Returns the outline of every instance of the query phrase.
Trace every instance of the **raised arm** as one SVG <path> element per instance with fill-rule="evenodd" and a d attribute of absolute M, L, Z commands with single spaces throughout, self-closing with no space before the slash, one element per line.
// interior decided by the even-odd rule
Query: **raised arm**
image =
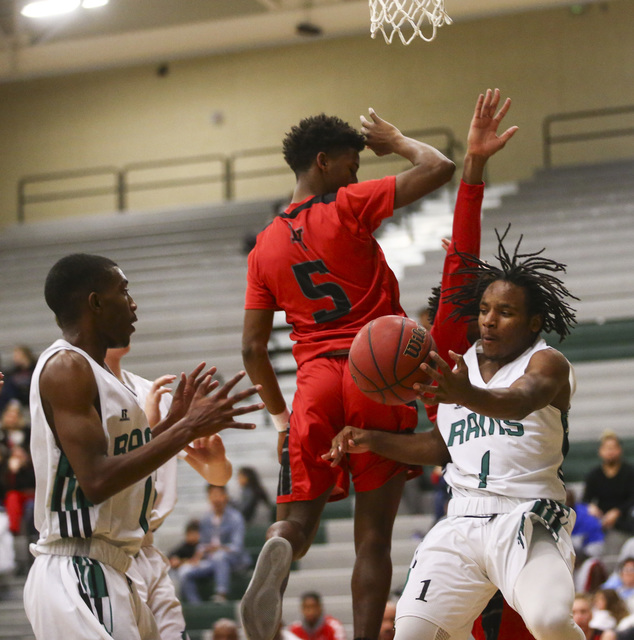
<path fill-rule="evenodd" d="M 464 161 L 462 178 L 457 197 L 454 213 L 451 240 L 445 256 L 441 286 L 441 292 L 450 288 L 462 286 L 468 277 L 457 272 L 464 266 L 460 257 L 455 251 L 480 257 L 481 222 L 481 213 L 484 185 L 482 181 L 484 168 L 488 160 L 505 146 L 508 141 L 519 128 L 513 125 L 498 137 L 497 131 L 504 117 L 510 108 L 512 102 L 508 98 L 496 114 L 500 99 L 499 89 L 489 90 L 484 94 L 480 94 L 476 103 L 467 138 L 467 149 Z M 450 349 L 459 353 L 464 353 L 469 345 L 467 338 L 468 319 L 448 319 L 455 307 L 441 296 L 433 325 L 432 332 L 440 357 L 448 361 Z"/>
<path fill-rule="evenodd" d="M 258 387 L 252 387 L 229 396 L 231 390 L 245 374 L 239 374 L 210 397 L 205 396 L 214 386 L 209 375 L 200 381 L 185 415 L 145 445 L 124 454 L 113 456 L 108 455 L 108 446 L 97 407 L 98 389 L 90 364 L 80 355 L 70 351 L 63 351 L 49 359 L 40 376 L 40 392 L 46 417 L 61 450 L 65 453 L 84 493 L 91 502 L 97 504 L 147 476 L 196 438 L 212 434 L 229 427 L 251 429 L 255 425 L 234 422 L 235 417 L 262 408 L 262 404 L 234 407 L 236 403 L 256 393 Z"/>
<path fill-rule="evenodd" d="M 261 385 L 260 395 L 269 413 L 273 415 L 278 431 L 278 456 L 280 460 L 286 431 L 279 431 L 288 421 L 289 413 L 268 353 L 268 344 L 273 325 L 274 311 L 267 309 L 247 309 L 244 316 L 242 346 L 242 354 L 245 368 L 253 384 Z"/>
<path fill-rule="evenodd" d="M 450 180 L 455 170 L 455 164 L 436 149 L 420 141 L 404 136 L 399 129 L 379 117 L 374 110 L 370 108 L 369 113 L 370 120 L 361 115 L 362 126 L 361 131 L 366 137 L 366 145 L 379 156 L 395 153 L 410 161 L 414 166 L 396 176 L 394 207 L 396 209 L 411 203 L 439 188 Z"/>

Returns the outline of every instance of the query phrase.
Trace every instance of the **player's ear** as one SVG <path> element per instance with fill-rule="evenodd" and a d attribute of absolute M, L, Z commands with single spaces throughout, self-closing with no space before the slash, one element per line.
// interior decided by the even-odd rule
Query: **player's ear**
<path fill-rule="evenodd" d="M 88 306 L 91 311 L 96 312 L 100 312 L 102 308 L 102 305 L 99 294 L 95 292 L 91 292 L 88 297 Z"/>
<path fill-rule="evenodd" d="M 532 333 L 538 333 L 542 330 L 543 324 L 543 316 L 540 314 L 534 314 L 529 321 L 529 327 Z"/>
<path fill-rule="evenodd" d="M 317 167 L 321 170 L 326 170 L 328 162 L 328 158 L 326 153 L 322 151 L 317 154 L 315 161 Z"/>

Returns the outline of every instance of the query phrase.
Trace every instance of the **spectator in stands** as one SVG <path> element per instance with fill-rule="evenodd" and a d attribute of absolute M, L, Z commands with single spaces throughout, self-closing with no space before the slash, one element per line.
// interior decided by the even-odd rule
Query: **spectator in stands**
<path fill-rule="evenodd" d="M 10 449 L 5 480 L 5 507 L 9 521 L 10 531 L 15 535 L 22 533 L 29 535 L 36 535 L 33 519 L 33 506 L 35 494 L 35 472 L 29 450 L 22 446 L 15 445 Z"/>
<path fill-rule="evenodd" d="M 599 640 L 601 637 L 601 630 L 593 629 L 590 625 L 592 618 L 592 599 L 588 594 L 582 593 L 577 593 L 573 602 L 572 614 L 574 622 L 581 628 L 585 636 L 586 640 Z"/>
<path fill-rule="evenodd" d="M 238 472 L 237 477 L 240 488 L 240 497 L 236 505 L 243 517 L 247 525 L 253 521 L 259 505 L 264 505 L 267 509 L 267 522 L 271 521 L 271 510 L 273 505 L 266 491 L 256 470 L 251 467 L 241 467 Z"/>
<path fill-rule="evenodd" d="M 37 360 L 31 349 L 23 345 L 17 345 L 13 351 L 13 367 L 6 373 L 4 389 L 0 389 L 0 411 L 2 411 L 8 402 L 13 399 L 18 400 L 24 408 L 29 406 L 29 395 L 31 379 Z"/>
<path fill-rule="evenodd" d="M 628 537 L 633 533 L 628 513 L 634 502 L 634 466 L 624 461 L 621 441 L 614 432 L 608 431 L 601 436 L 598 452 L 601 464 L 590 471 L 585 480 L 585 489 L 582 501 L 589 505 L 589 512 L 599 518 L 606 534 L 604 556 L 615 555 Z"/>
<path fill-rule="evenodd" d="M 379 640 L 393 640 L 395 635 L 395 630 L 396 602 L 392 600 L 388 600 L 386 603 L 379 635 Z"/>
<path fill-rule="evenodd" d="M 244 540 L 245 526 L 244 519 L 238 510 L 228 505 L 228 495 L 224 486 L 209 485 L 207 491 L 211 510 L 200 519 L 200 541 L 198 549 L 191 563 L 183 566 L 179 572 L 181 583 L 181 591 L 183 598 L 189 602 L 198 603 L 202 601 L 196 580 L 213 577 L 215 590 L 213 601 L 225 603 L 230 589 L 231 575 L 234 571 L 246 568 L 250 558 L 244 548 Z"/>
<path fill-rule="evenodd" d="M 238 625 L 234 620 L 227 618 L 220 618 L 212 625 L 212 640 L 238 640 Z"/>
<path fill-rule="evenodd" d="M 172 569 L 177 569 L 183 565 L 190 562 L 194 557 L 200 541 L 200 524 L 198 520 L 190 520 L 186 525 L 184 538 L 183 542 L 169 553 L 169 561 Z"/>
<path fill-rule="evenodd" d="M 316 592 L 306 592 L 301 597 L 301 608 L 302 618 L 289 626 L 289 630 L 302 640 L 345 640 L 346 636 L 342 623 L 333 617 L 324 613 L 322 603 L 321 595 Z"/>
<path fill-rule="evenodd" d="M 10 448 L 14 446 L 21 446 L 29 449 L 30 433 L 30 429 L 26 413 L 22 404 L 16 399 L 12 399 L 6 405 L 0 418 L 0 440 Z"/>
<path fill-rule="evenodd" d="M 624 601 L 614 589 L 600 589 L 594 594 L 593 603 L 593 612 L 592 619 L 590 623 L 591 627 L 602 631 L 616 628 L 619 622 L 629 614 L 627 607 Z"/>
<path fill-rule="evenodd" d="M 614 589 L 625 602 L 628 609 L 629 613 L 634 613 L 634 557 L 626 557 L 619 565 L 619 569 L 617 574 L 611 576 L 601 587 L 605 589 Z"/>
<path fill-rule="evenodd" d="M 574 491 L 568 489 L 566 493 L 566 505 L 574 509 L 577 516 L 572 533 L 573 544 L 577 555 L 577 563 L 581 562 L 587 558 L 599 557 L 602 553 L 604 544 L 604 536 L 601 521 L 597 516 L 591 513 L 592 509 L 589 505 L 583 502 L 577 502 Z"/>

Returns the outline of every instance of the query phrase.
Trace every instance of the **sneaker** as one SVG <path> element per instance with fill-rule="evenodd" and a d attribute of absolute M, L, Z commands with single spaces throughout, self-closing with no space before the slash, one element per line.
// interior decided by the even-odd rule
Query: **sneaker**
<path fill-rule="evenodd" d="M 282 598 L 290 570 L 293 554 L 291 544 L 283 537 L 273 537 L 266 542 L 258 558 L 252 578 L 240 605 L 240 611 L 243 628 L 248 640 L 272 640 L 275 636 L 281 623 L 282 613 Z"/>

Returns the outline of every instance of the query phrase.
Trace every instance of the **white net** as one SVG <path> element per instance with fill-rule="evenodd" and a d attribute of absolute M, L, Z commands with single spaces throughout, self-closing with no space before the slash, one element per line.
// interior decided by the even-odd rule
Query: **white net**
<path fill-rule="evenodd" d="M 444 0 L 369 0 L 371 19 L 371 35 L 373 39 L 380 30 L 389 45 L 397 33 L 403 44 L 407 45 L 417 37 L 429 42 L 435 38 L 437 29 L 445 24 L 451 24 L 452 20 L 444 10 Z"/>

